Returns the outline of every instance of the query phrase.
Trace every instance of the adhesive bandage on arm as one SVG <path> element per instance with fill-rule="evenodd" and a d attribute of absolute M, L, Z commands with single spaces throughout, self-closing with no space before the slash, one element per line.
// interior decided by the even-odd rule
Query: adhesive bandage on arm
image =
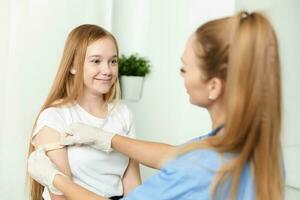
<path fill-rule="evenodd" d="M 45 152 L 46 152 L 59 149 L 64 148 L 65 146 L 60 144 L 59 142 L 54 142 L 56 143 L 51 143 L 40 145 L 36 148 L 45 148 Z"/>

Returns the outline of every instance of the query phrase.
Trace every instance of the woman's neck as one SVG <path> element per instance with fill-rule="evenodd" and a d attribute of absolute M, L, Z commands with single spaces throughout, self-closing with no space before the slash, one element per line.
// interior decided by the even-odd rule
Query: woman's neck
<path fill-rule="evenodd" d="M 225 113 L 225 109 L 223 105 L 224 104 L 215 104 L 208 108 L 208 109 L 212 122 L 212 129 L 215 129 L 221 125 L 225 123 L 225 119 L 226 117 Z"/>
<path fill-rule="evenodd" d="M 93 94 L 84 93 L 84 94 L 79 97 L 78 96 L 77 103 L 88 112 L 93 115 L 93 116 L 102 118 L 106 116 L 107 114 L 107 105 L 105 101 L 104 100 L 103 96 L 101 96 Z"/>

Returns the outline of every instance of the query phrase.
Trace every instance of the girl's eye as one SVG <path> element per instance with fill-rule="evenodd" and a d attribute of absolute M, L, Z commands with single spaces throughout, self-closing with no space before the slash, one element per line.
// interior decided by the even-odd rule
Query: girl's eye
<path fill-rule="evenodd" d="M 112 64 L 117 64 L 118 62 L 118 60 L 116 59 L 114 59 L 112 60 L 111 61 Z"/>
<path fill-rule="evenodd" d="M 101 63 L 100 62 L 100 60 L 98 59 L 94 59 L 96 60 L 92 60 L 91 62 L 97 64 Z"/>

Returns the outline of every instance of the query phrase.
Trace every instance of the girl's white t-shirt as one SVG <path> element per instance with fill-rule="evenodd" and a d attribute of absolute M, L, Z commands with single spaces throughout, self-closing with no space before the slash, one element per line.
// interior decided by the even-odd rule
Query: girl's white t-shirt
<path fill-rule="evenodd" d="M 123 193 L 122 178 L 129 162 L 129 158 L 116 151 L 106 153 L 86 145 L 82 146 L 67 146 L 68 160 L 70 167 L 73 181 L 85 188 L 95 193 L 105 197 L 117 196 L 121 196 Z M 55 130 L 62 134 L 65 128 L 72 123 L 78 122 L 100 128 L 106 131 L 112 132 L 129 136 L 130 137 L 135 137 L 135 134 L 131 111 L 124 104 L 120 103 L 113 106 L 109 103 L 109 115 L 105 118 L 97 118 L 89 113 L 76 103 L 70 106 L 58 107 L 50 107 L 41 112 L 37 121 L 36 127 L 33 133 L 32 139 L 32 143 L 34 146 L 34 137 L 42 128 L 46 126 Z M 48 189 L 45 187 L 43 194 L 43 198 L 46 200 L 51 200 Z"/>

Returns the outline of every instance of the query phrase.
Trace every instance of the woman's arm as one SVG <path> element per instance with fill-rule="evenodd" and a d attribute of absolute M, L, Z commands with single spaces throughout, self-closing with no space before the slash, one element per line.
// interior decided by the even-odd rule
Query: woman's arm
<path fill-rule="evenodd" d="M 116 150 L 137 161 L 142 164 L 152 168 L 159 169 L 162 167 L 165 162 L 175 157 L 177 153 L 177 147 L 171 145 L 160 143 L 144 141 L 130 138 L 119 135 L 115 135 L 112 139 L 111 143 L 112 147 L 112 148 Z"/>
<path fill-rule="evenodd" d="M 119 135 L 115 133 L 106 132 L 98 128 L 90 126 L 80 123 L 74 123 L 69 126 L 67 131 L 60 141 L 62 145 L 86 144 L 98 149 L 107 152 L 112 151 L 111 147 L 116 150 L 135 160 L 140 163 L 152 168 L 160 169 L 165 162 L 170 159 L 176 156 L 177 152 L 177 147 L 170 145 L 161 143 L 151 142 L 134 139 L 124 136 Z"/>
<path fill-rule="evenodd" d="M 63 173 L 71 178 L 71 174 L 70 167 L 68 162 L 67 147 L 60 149 L 47 152 L 48 157 L 49 157 L 54 164 L 57 165 L 58 169 Z M 60 140 L 60 133 L 53 129 L 45 126 L 45 127 L 41 129 L 37 135 L 34 137 L 36 146 L 37 147 L 45 144 L 57 142 Z M 65 196 L 61 195 L 56 195 L 52 193 L 49 191 L 51 199 L 52 200 L 66 200 Z"/>
<path fill-rule="evenodd" d="M 125 196 L 136 187 L 140 185 L 141 184 L 141 180 L 140 173 L 139 164 L 135 161 L 131 159 L 129 160 L 129 164 L 126 170 L 122 180 L 123 185 L 124 195 Z"/>

